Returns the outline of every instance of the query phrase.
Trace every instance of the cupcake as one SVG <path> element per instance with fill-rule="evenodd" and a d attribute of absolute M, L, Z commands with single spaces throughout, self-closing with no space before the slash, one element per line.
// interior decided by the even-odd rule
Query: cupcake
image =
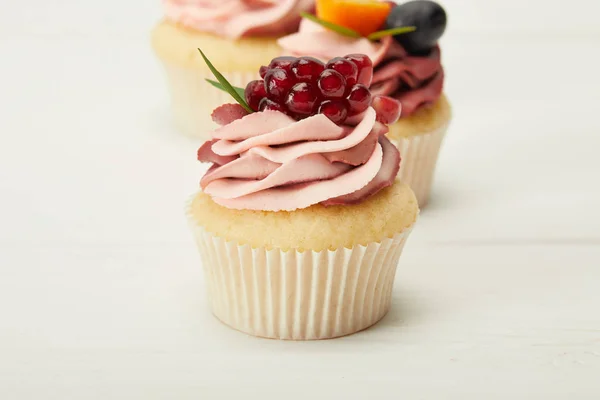
<path fill-rule="evenodd" d="M 274 67 L 263 69 L 264 81 L 252 81 L 247 84 L 245 99 L 218 107 L 212 114 L 213 121 L 222 126 L 210 132 L 211 138 L 198 149 L 198 160 L 212 164 L 200 182 L 201 189 L 188 204 L 187 215 L 202 258 L 210 303 L 214 315 L 228 326 L 251 335 L 270 338 L 296 340 L 327 339 L 351 334 L 367 328 L 380 320 L 390 308 L 396 267 L 405 242 L 418 216 L 418 205 L 412 189 L 397 180 L 400 161 L 399 152 L 386 136 L 389 127 L 381 121 L 394 121 L 399 115 L 398 102 L 377 101 L 363 85 L 356 83 L 348 87 L 338 71 L 316 60 L 289 58 Z M 341 96 L 348 92 L 362 92 L 350 106 Z M 371 74 L 370 67 L 361 66 L 361 71 Z"/>
<path fill-rule="evenodd" d="M 298 32 L 282 38 L 278 41 L 285 53 L 297 56 L 312 56 L 324 60 L 350 53 L 364 53 L 373 61 L 374 73 L 361 83 L 369 86 L 372 94 L 392 98 L 401 104 L 401 115 L 398 121 L 390 126 L 388 137 L 400 150 L 403 160 L 399 175 L 400 179 L 412 187 L 422 208 L 428 201 L 439 151 L 451 118 L 450 105 L 443 92 L 444 76 L 438 42 L 446 27 L 446 14 L 442 7 L 431 1 L 417 0 L 398 5 L 383 1 L 317 0 L 317 16 L 305 15 Z"/>
<path fill-rule="evenodd" d="M 157 55 L 164 65 L 172 98 L 172 110 L 177 127 L 184 133 L 191 136 L 201 136 L 214 127 L 209 115 L 213 109 L 227 101 L 227 97 L 210 89 L 210 85 L 205 79 L 215 79 L 197 53 L 197 47 L 203 48 L 215 65 L 233 85 L 241 85 L 257 77 L 256 72 L 262 60 L 275 58 L 281 51 L 276 42 L 277 37 L 296 31 L 298 25 L 300 12 L 314 9 L 314 0 L 163 0 L 165 19 L 156 26 L 152 34 L 152 44 Z"/>

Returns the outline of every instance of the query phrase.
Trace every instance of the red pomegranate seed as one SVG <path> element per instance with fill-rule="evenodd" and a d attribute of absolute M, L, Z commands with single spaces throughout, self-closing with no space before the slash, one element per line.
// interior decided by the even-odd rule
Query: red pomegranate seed
<path fill-rule="evenodd" d="M 358 77 L 357 82 L 366 86 L 369 87 L 371 83 L 373 75 L 373 64 L 370 58 L 363 54 L 351 54 L 344 57 L 348 60 L 353 62 L 357 66 L 358 70 Z"/>
<path fill-rule="evenodd" d="M 263 80 L 266 74 L 269 70 L 270 69 L 266 66 L 261 66 L 259 70 L 259 73 L 262 79 L 263 77 Z"/>
<path fill-rule="evenodd" d="M 286 70 L 282 69 L 272 69 L 267 72 L 264 79 L 266 92 L 268 97 L 272 100 L 279 102 L 284 100 L 288 92 L 296 82 Z"/>
<path fill-rule="evenodd" d="M 294 62 L 291 66 L 291 70 L 298 81 L 303 82 L 313 82 L 317 80 L 319 76 L 325 69 L 324 63 L 317 59 L 312 57 L 301 57 Z"/>
<path fill-rule="evenodd" d="M 322 95 L 327 98 L 340 98 L 344 95 L 346 88 L 346 81 L 342 74 L 332 69 L 326 69 L 320 76 L 318 82 L 318 86 Z"/>
<path fill-rule="evenodd" d="M 357 83 L 358 73 L 358 68 L 355 63 L 344 58 L 340 57 L 336 57 L 328 62 L 326 65 L 326 69 L 331 69 L 335 70 L 344 76 L 345 79 L 348 86 L 352 86 Z"/>
<path fill-rule="evenodd" d="M 259 111 L 279 111 L 285 113 L 286 113 L 284 106 L 265 97 L 260 101 L 259 106 Z"/>
<path fill-rule="evenodd" d="M 252 110 L 258 111 L 259 104 L 262 99 L 266 97 L 265 85 L 263 80 L 254 80 L 249 83 L 246 87 L 244 92 L 246 101 Z"/>
<path fill-rule="evenodd" d="M 273 58 L 268 67 L 270 69 L 283 69 L 289 72 L 290 72 L 291 66 L 297 59 L 296 57 L 287 56 L 283 56 L 281 57 Z"/>
<path fill-rule="evenodd" d="M 348 115 L 348 107 L 345 101 L 341 100 L 327 100 L 322 102 L 318 110 L 318 114 L 323 114 L 336 124 L 342 124 L 346 119 Z"/>
<path fill-rule="evenodd" d="M 377 115 L 377 120 L 382 123 L 387 124 L 391 124 L 397 121 L 401 114 L 401 106 L 400 102 L 390 97 L 386 96 L 375 96 L 372 102 L 372 106 L 375 110 Z"/>
<path fill-rule="evenodd" d="M 315 88 L 309 83 L 303 82 L 296 84 L 290 91 L 286 100 L 285 104 L 289 111 L 297 115 L 305 116 L 313 114 L 315 110 L 318 98 Z"/>
<path fill-rule="evenodd" d="M 351 90 L 347 98 L 349 106 L 350 115 L 355 115 L 364 111 L 368 108 L 371 102 L 371 94 L 368 88 L 361 84 L 356 84 Z"/>

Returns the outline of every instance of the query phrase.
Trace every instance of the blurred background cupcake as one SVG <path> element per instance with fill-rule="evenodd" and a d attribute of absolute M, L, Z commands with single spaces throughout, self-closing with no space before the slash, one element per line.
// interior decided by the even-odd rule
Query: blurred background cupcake
<path fill-rule="evenodd" d="M 444 76 L 438 40 L 446 29 L 446 14 L 443 8 L 435 2 L 423 0 L 411 1 L 397 5 L 388 1 L 316 0 L 316 16 L 306 15 L 302 21 L 298 32 L 279 39 L 285 54 L 300 56 L 312 56 L 322 59 L 353 53 L 366 53 L 373 62 L 374 74 L 368 77 L 371 93 L 392 98 L 401 104 L 401 115 L 399 121 L 390 126 L 389 138 L 400 150 L 402 162 L 399 178 L 413 189 L 422 208 L 428 201 L 440 148 L 451 118 L 450 105 L 443 92 Z"/>
<path fill-rule="evenodd" d="M 184 133 L 191 136 L 202 136 L 212 127 L 210 112 L 217 106 L 229 100 L 228 96 L 217 90 L 212 90 L 204 78 L 215 79 L 196 51 L 201 47 L 211 59 L 216 68 L 235 86 L 245 86 L 245 83 L 257 77 L 257 71 L 263 60 L 275 58 L 281 51 L 276 42 L 276 38 L 295 31 L 298 27 L 300 12 L 314 10 L 314 0 L 163 0 L 165 19 L 156 26 L 152 34 L 153 48 L 165 67 L 172 98 L 172 107 L 176 125 Z"/>

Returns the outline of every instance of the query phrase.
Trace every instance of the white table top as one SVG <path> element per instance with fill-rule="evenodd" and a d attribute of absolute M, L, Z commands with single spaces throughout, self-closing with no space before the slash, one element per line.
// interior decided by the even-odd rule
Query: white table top
<path fill-rule="evenodd" d="M 123 34 L 121 20 L 107 11 L 94 23 L 107 29 L 86 31 L 81 19 L 73 18 L 50 24 L 42 6 L 35 12 L 2 13 L 0 79 L 0 171 L 2 190 L 0 214 L 0 399 L 215 399 L 224 398 L 281 399 L 598 399 L 600 394 L 600 332 L 600 190 L 598 184 L 600 133 L 599 39 L 593 34 L 557 31 L 527 36 L 498 32 L 450 32 L 443 42 L 448 92 L 456 114 L 440 160 L 433 201 L 423 214 L 402 255 L 390 314 L 377 326 L 354 336 L 323 342 L 278 342 L 248 337 L 222 326 L 209 314 L 199 259 L 183 216 L 183 203 L 196 188 L 202 168 L 194 159 L 199 142 L 176 135 L 170 123 L 165 83 L 146 36 L 156 10 L 149 11 L 140 31 Z"/>

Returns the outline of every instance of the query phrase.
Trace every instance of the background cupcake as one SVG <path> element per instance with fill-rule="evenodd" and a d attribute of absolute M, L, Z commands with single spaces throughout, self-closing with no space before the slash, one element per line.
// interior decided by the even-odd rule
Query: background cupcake
<path fill-rule="evenodd" d="M 400 150 L 403 160 L 399 175 L 401 180 L 412 187 L 422 208 L 427 203 L 441 144 L 451 118 L 450 105 L 443 93 L 444 77 L 440 49 L 437 42 L 445 30 L 446 22 L 446 12 L 435 2 L 419 0 L 397 5 L 380 1 L 357 2 L 350 0 L 317 0 L 317 18 L 303 19 L 299 32 L 280 39 L 279 43 L 286 53 L 297 55 L 309 55 L 324 59 L 350 53 L 366 53 L 373 62 L 374 72 L 369 87 L 373 94 L 391 97 L 402 105 L 399 121 L 390 126 L 388 136 Z M 414 31 L 402 29 L 414 27 Z M 394 29 L 400 34 L 392 35 Z"/>
<path fill-rule="evenodd" d="M 215 79 L 198 54 L 197 47 L 202 48 L 211 58 L 214 64 L 227 78 L 234 85 L 243 86 L 250 80 L 256 77 L 256 72 L 262 61 L 276 57 L 281 51 L 276 42 L 276 38 L 297 30 L 300 12 L 314 9 L 313 0 L 164 0 L 165 19 L 157 25 L 152 34 L 152 42 L 155 52 L 162 61 L 165 67 L 172 98 L 172 105 L 175 122 L 183 133 L 193 136 L 202 136 L 214 125 L 210 119 L 210 113 L 215 107 L 228 101 L 228 97 L 217 91 L 211 90 L 205 78 Z"/>
<path fill-rule="evenodd" d="M 192 199 L 187 212 L 203 260 L 212 312 L 227 325 L 252 335 L 272 338 L 301 340 L 333 338 L 360 331 L 379 321 L 389 310 L 396 267 L 405 242 L 418 214 L 417 200 L 410 188 L 396 180 L 400 161 L 399 152 L 385 135 L 389 129 L 381 121 L 395 119 L 399 113 L 397 102 L 382 108 L 371 107 L 370 93 L 365 93 L 369 101 L 351 106 L 339 99 L 347 90 L 366 89 L 363 85 L 335 79 L 341 77 L 337 63 L 322 64 L 310 59 L 289 59 L 263 71 L 266 91 L 262 93 L 255 82 L 250 82 L 246 90 L 248 103 L 222 105 L 211 114 L 222 127 L 211 132 L 211 138 L 198 151 L 198 160 L 213 164 L 200 182 L 202 191 Z M 370 67 L 361 65 L 360 70 L 370 74 Z M 263 111 L 247 113 L 246 106 Z"/>

